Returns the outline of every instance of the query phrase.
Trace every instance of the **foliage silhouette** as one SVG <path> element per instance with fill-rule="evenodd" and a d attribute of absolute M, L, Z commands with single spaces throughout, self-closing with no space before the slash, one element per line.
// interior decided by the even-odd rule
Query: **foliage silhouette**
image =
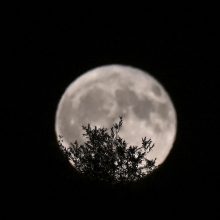
<path fill-rule="evenodd" d="M 62 144 L 63 140 L 62 139 L 63 136 L 58 135 L 60 139 L 58 143 L 65 157 L 72 161 L 75 167 L 79 172 L 87 177 L 92 180 L 101 181 L 106 184 L 127 183 L 125 182 L 132 181 L 142 178 L 147 174 L 151 172 L 159 166 L 155 166 L 156 157 L 154 160 L 149 160 L 144 156 L 151 151 L 154 146 L 154 143 L 151 147 L 151 139 L 147 140 L 142 138 L 142 147 L 138 148 L 137 146 L 131 146 L 127 149 L 127 143 L 120 138 L 118 134 L 122 126 L 123 120 L 122 116 L 119 116 L 120 120 L 118 124 L 116 122 L 111 129 L 111 133 L 110 136 L 107 132 L 108 128 L 103 128 L 105 127 L 97 129 L 96 125 L 92 131 L 90 124 L 88 124 L 88 127 L 82 126 L 82 127 L 86 132 L 83 136 L 90 140 L 79 146 L 77 141 L 74 142 L 74 144 L 70 142 L 69 148 L 64 147 Z M 145 165 L 139 166 L 143 161 L 145 161 Z"/>

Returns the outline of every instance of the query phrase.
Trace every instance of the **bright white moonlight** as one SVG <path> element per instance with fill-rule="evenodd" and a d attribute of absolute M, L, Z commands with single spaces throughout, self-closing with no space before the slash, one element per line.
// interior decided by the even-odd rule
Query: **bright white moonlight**
<path fill-rule="evenodd" d="M 70 142 L 74 143 L 76 139 L 81 145 L 88 140 L 81 135 L 86 132 L 82 129 L 82 125 L 87 126 L 89 122 L 92 128 L 97 127 L 105 127 L 110 129 L 114 123 L 119 123 L 119 116 L 123 116 L 123 125 L 118 135 L 128 143 L 128 147 L 133 145 L 141 147 L 143 138 L 151 139 L 155 146 L 147 156 L 148 159 L 152 159 L 157 158 L 156 165 L 162 164 L 167 157 L 173 145 L 176 135 L 177 122 L 176 111 L 168 94 L 160 83 L 148 73 L 134 67 L 119 65 L 108 65 L 93 69 L 83 74 L 69 85 L 65 91 L 58 105 L 56 114 L 55 129 L 58 140 L 59 135 L 63 135 L 63 145 L 68 147 Z"/>

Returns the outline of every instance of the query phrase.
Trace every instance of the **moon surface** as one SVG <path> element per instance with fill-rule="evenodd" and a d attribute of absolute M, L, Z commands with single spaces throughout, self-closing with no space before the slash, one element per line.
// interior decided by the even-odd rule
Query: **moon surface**
<path fill-rule="evenodd" d="M 103 126 L 109 129 L 110 135 L 110 129 L 114 123 L 119 123 L 119 116 L 123 116 L 123 125 L 119 132 L 119 136 L 128 143 L 128 146 L 142 146 L 142 139 L 146 136 L 147 140 L 151 139 L 155 146 L 150 153 L 146 154 L 148 159 L 152 159 L 157 158 L 156 165 L 163 163 L 172 148 L 176 136 L 177 122 L 176 112 L 170 97 L 164 88 L 155 78 L 145 71 L 130 66 L 118 65 L 106 65 L 91 70 L 83 74 L 75 80 L 69 85 L 60 99 L 56 113 L 55 126 L 55 130 L 58 140 L 59 135 L 63 135 L 63 146 L 68 147 L 70 142 L 74 143 L 76 139 L 80 145 L 89 140 L 81 135 L 86 132 L 82 129 L 82 125 L 87 126 L 90 122 L 92 130 L 96 126 L 98 128 Z"/>

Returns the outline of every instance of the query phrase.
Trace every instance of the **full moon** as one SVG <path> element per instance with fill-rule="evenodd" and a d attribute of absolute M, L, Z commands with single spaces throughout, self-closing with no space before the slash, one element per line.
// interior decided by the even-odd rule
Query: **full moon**
<path fill-rule="evenodd" d="M 95 68 L 83 74 L 71 83 L 66 89 L 59 102 L 56 113 L 55 124 L 55 131 L 59 141 L 59 135 L 63 135 L 63 145 L 66 147 L 77 140 L 80 145 L 89 140 L 81 135 L 86 132 L 82 129 L 82 125 L 87 126 L 90 122 L 92 130 L 96 126 L 110 129 L 114 124 L 119 122 L 119 116 L 123 116 L 123 125 L 119 132 L 119 136 L 128 143 L 127 147 L 134 146 L 142 147 L 142 138 L 151 139 L 155 146 L 150 153 L 146 154 L 148 159 L 152 159 L 156 158 L 156 165 L 163 163 L 171 150 L 176 137 L 177 121 L 176 111 L 170 97 L 162 85 L 155 78 L 145 71 L 130 66 L 118 65 L 108 65 Z"/>

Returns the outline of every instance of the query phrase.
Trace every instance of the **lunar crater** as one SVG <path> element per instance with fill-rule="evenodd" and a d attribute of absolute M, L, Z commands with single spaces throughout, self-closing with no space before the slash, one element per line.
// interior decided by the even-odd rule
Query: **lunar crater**
<path fill-rule="evenodd" d="M 153 85 L 151 89 L 152 89 L 153 93 L 157 96 L 161 96 L 162 93 L 160 87 L 156 85 Z"/>

